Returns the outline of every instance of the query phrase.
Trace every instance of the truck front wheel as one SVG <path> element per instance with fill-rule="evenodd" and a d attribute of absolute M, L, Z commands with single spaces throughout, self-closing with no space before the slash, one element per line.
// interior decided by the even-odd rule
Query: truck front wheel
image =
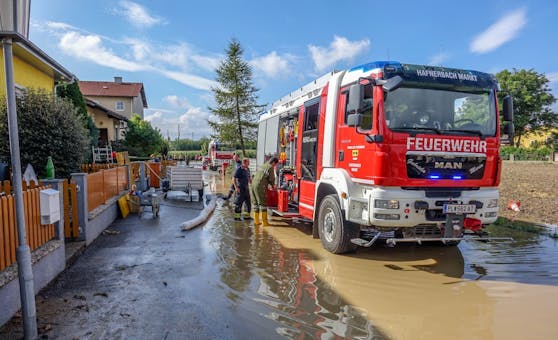
<path fill-rule="evenodd" d="M 336 254 L 340 254 L 356 250 L 356 245 L 350 242 L 351 238 L 358 237 L 358 231 L 353 224 L 344 220 L 337 197 L 334 195 L 327 195 L 322 201 L 319 207 L 318 216 L 318 227 L 319 237 L 324 248 L 330 252 Z"/>

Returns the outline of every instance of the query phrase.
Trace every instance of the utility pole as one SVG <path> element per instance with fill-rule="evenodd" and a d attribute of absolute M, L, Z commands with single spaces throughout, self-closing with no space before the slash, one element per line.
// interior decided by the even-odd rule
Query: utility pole
<path fill-rule="evenodd" d="M 8 129 L 13 179 L 18 245 L 16 252 L 16 258 L 17 262 L 24 335 L 24 339 L 34 339 L 38 338 L 34 285 L 31 252 L 27 241 L 23 193 L 22 189 L 23 183 L 21 167 L 15 88 L 13 61 L 13 51 L 12 46 L 14 41 L 28 42 L 28 37 L 30 10 L 30 0 L 10 1 L 0 1 L 0 36 L 2 41 L 6 90 L 7 114 Z"/>

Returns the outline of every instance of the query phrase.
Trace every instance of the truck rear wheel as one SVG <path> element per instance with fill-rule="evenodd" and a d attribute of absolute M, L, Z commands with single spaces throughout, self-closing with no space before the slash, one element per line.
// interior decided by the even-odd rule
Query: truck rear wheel
<path fill-rule="evenodd" d="M 319 207 L 318 216 L 318 229 L 319 237 L 324 248 L 330 252 L 336 254 L 340 254 L 356 250 L 356 246 L 351 242 L 351 238 L 355 238 L 358 237 L 358 232 L 352 223 L 350 223 L 344 220 L 337 197 L 334 195 L 327 195 L 322 201 Z"/>

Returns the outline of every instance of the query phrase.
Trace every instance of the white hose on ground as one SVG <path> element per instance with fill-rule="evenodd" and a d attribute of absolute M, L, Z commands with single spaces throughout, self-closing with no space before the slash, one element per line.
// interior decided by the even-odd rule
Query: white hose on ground
<path fill-rule="evenodd" d="M 205 206 L 201 213 L 195 218 L 191 220 L 185 222 L 181 225 L 183 231 L 187 231 L 192 229 L 205 222 L 209 217 L 214 210 L 216 206 L 216 197 L 212 196 L 210 200 Z"/>

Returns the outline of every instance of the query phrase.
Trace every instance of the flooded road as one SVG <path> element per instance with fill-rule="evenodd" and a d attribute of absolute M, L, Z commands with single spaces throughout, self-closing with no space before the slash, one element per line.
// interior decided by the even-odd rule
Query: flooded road
<path fill-rule="evenodd" d="M 504 228 L 491 230 L 493 236 L 512 236 L 513 242 L 463 242 L 457 247 L 447 247 L 403 245 L 391 248 L 380 245 L 369 249 L 359 248 L 356 253 L 342 256 L 330 254 L 322 248 L 320 241 L 312 238 L 310 225 L 299 224 L 293 228 L 277 218 L 271 228 L 255 227 L 246 222 L 233 222 L 227 205 L 217 208 L 211 223 L 204 228 L 208 246 L 216 252 L 222 280 L 229 290 L 231 303 L 237 300 L 265 307 L 264 315 L 280 324 L 275 332 L 296 338 L 338 336 L 352 338 L 441 339 L 558 339 L 558 327 L 555 322 L 558 311 L 558 242 L 546 236 L 509 230 Z"/>
<path fill-rule="evenodd" d="M 358 339 L 558 339 L 558 327 L 555 322 L 558 311 L 558 243 L 546 236 L 503 229 L 493 231 L 493 236 L 514 236 L 512 243 L 463 242 L 457 247 L 437 247 L 402 245 L 392 248 L 379 245 L 369 249 L 359 248 L 355 254 L 333 255 L 323 249 L 319 240 L 311 238 L 311 226 L 303 223 L 293 226 L 274 218 L 272 227 L 255 227 L 251 221 L 234 221 L 230 203 L 219 200 L 216 209 L 206 224 L 187 232 L 180 231 L 181 222 L 196 217 L 203 207 L 202 203 L 164 200 L 158 219 L 147 213 L 118 220 L 109 228 L 115 232 L 99 236 L 76 261 L 36 298 L 39 333 L 49 338 L 79 339 L 317 339 L 345 338 Z M 21 318 L 15 318 L 0 330 L 0 339 L 21 338 Z M 209 182 L 212 192 L 224 192 L 229 184 L 215 177 Z"/>

